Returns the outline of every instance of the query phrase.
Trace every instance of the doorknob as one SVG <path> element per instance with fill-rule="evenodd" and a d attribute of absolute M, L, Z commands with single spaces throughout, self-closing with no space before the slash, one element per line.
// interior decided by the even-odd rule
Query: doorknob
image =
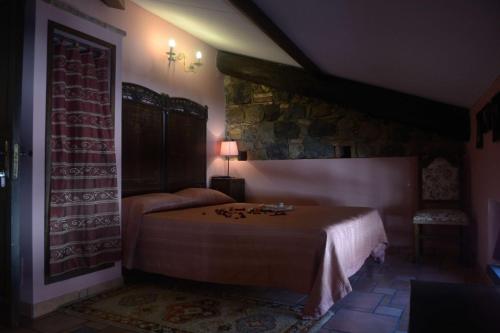
<path fill-rule="evenodd" d="M 6 180 L 9 175 L 9 162 L 10 164 L 9 157 L 9 141 L 5 140 L 3 149 L 0 150 L 0 156 L 3 157 L 3 165 L 0 164 L 0 188 L 5 188 L 6 186 Z"/>
<path fill-rule="evenodd" d="M 0 162 L 3 157 L 3 165 L 0 164 L 0 188 L 4 188 L 6 186 L 6 182 L 7 178 L 15 180 L 19 177 L 19 164 L 21 156 L 32 156 L 32 151 L 27 152 L 21 151 L 19 144 L 15 143 L 12 146 L 12 156 L 10 156 L 10 148 L 9 141 L 5 140 L 3 149 L 0 150 Z M 12 167 L 11 162 L 10 158 L 12 158 Z"/>
<path fill-rule="evenodd" d="M 5 188 L 6 186 L 6 176 L 4 171 L 0 171 L 0 188 Z"/>

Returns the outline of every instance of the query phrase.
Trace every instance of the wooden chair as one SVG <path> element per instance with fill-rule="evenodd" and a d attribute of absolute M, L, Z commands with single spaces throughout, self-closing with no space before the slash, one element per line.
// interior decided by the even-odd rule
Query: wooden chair
<path fill-rule="evenodd" d="M 422 156 L 419 160 L 419 179 L 420 199 L 419 210 L 417 210 L 413 218 L 415 237 L 415 260 L 418 261 L 423 251 L 423 239 L 427 237 L 423 233 L 423 227 L 439 225 L 446 226 L 459 227 L 459 238 L 458 242 L 460 257 L 462 259 L 463 249 L 463 228 L 469 224 L 469 218 L 462 209 L 463 205 L 462 187 L 463 171 L 461 160 L 458 156 Z"/>

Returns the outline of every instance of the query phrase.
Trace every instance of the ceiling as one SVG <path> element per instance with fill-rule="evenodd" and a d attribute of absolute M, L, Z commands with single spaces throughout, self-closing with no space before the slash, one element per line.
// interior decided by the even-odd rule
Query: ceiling
<path fill-rule="evenodd" d="M 131 0 L 135 3 L 198 38 L 217 49 L 267 60 L 297 66 L 299 65 L 284 51 L 280 48 L 257 27 L 226 0 Z"/>
<path fill-rule="evenodd" d="M 379 1 L 359 0 L 253 0 L 272 21 L 318 66 L 326 73 L 459 106 L 470 107 L 500 74 L 500 0 L 426 0 L 412 1 L 390 0 Z M 218 49 L 263 59 L 298 66 L 291 58 L 226 0 L 132 0 L 136 3 Z"/>

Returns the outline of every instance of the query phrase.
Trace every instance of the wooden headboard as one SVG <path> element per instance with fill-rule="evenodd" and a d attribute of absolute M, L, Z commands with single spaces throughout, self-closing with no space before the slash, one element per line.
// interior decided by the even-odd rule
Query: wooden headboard
<path fill-rule="evenodd" d="M 145 87 L 131 83 L 123 83 L 122 102 L 122 197 L 155 192 L 172 192 L 189 187 L 206 187 L 206 137 L 207 107 L 184 98 L 174 98 L 164 94 L 159 94 Z"/>

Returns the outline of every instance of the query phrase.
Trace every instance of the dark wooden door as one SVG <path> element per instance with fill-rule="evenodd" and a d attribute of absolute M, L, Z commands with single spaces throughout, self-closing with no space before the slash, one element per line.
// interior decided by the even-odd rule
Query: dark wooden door
<path fill-rule="evenodd" d="M 0 40 L 2 44 L 2 52 L 0 52 L 0 325 L 17 326 L 19 293 L 20 269 L 19 225 L 18 188 L 19 176 L 18 172 L 19 148 L 19 122 L 21 99 L 22 52 L 24 17 L 24 0 L 0 0 Z"/>

